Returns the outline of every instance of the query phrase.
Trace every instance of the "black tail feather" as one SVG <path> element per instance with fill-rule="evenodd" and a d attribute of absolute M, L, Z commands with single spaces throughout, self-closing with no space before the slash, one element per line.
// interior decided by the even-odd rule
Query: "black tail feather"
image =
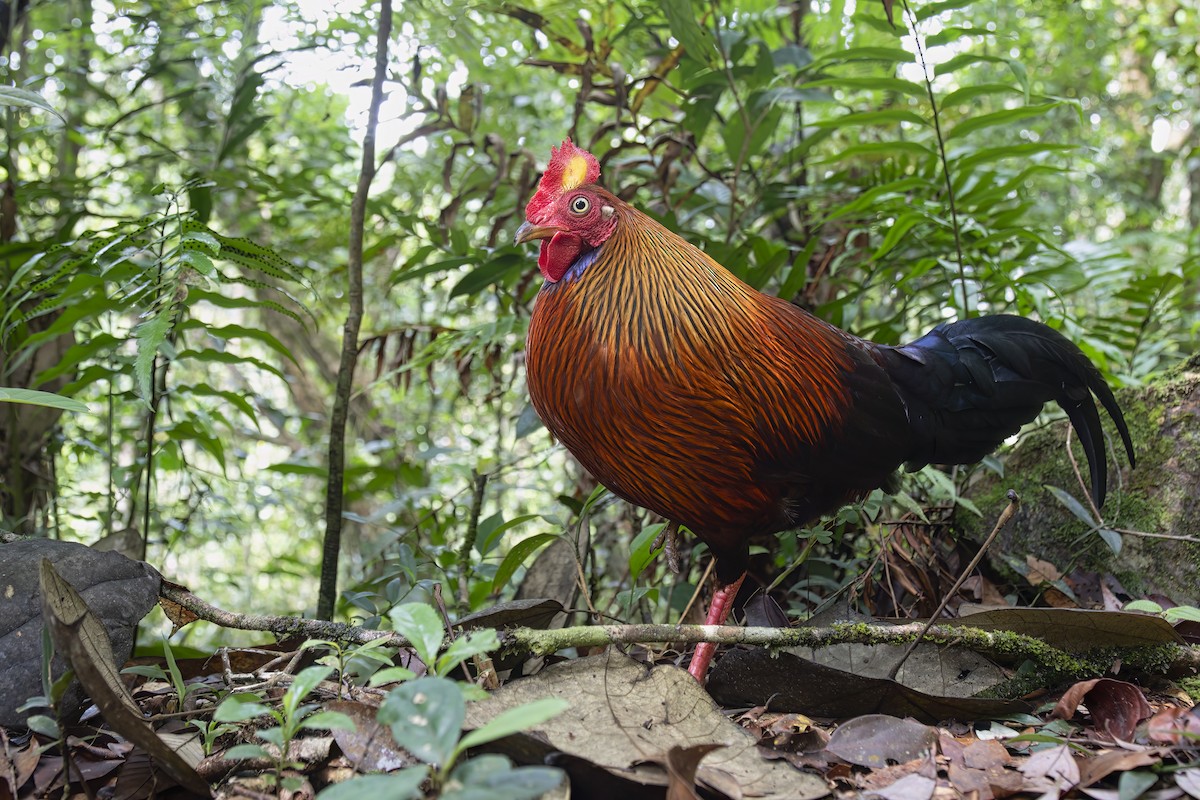
<path fill-rule="evenodd" d="M 980 460 L 1037 415 L 1045 403 L 1053 399 L 1064 409 L 1082 444 L 1089 463 L 1093 498 L 1102 506 L 1107 492 L 1107 461 L 1101 421 L 1093 394 L 1114 421 L 1132 466 L 1135 461 L 1133 446 L 1123 414 L 1101 373 L 1080 349 L 1060 333 L 1040 323 L 1020 317 L 996 315 L 943 324 L 909 345 L 876 348 L 877 358 L 893 380 L 906 406 L 917 444 L 909 463 L 915 467 L 930 463 L 972 463 Z"/>

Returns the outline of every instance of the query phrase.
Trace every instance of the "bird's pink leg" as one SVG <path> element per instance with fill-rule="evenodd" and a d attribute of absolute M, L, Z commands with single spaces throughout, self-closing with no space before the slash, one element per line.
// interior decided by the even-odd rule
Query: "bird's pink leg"
<path fill-rule="evenodd" d="M 721 587 L 714 593 L 705 622 L 706 625 L 723 625 L 729 617 L 733 602 L 747 574 L 743 573 L 735 582 Z M 687 671 L 703 686 L 708 668 L 716 649 L 716 644 L 708 642 L 704 642 L 697 645 Z"/>

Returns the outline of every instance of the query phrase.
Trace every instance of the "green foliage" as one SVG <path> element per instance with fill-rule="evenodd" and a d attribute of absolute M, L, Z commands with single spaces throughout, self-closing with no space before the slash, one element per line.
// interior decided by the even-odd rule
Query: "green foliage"
<path fill-rule="evenodd" d="M 525 328 L 539 283 L 531 254 L 508 244 L 550 148 L 568 134 L 603 158 L 605 182 L 762 289 L 782 296 L 857 334 L 896 343 L 952 316 L 1003 311 L 1040 317 L 1078 341 L 1116 383 L 1144 382 L 1196 347 L 1199 274 L 1195 150 L 1179 111 L 1194 106 L 1197 57 L 1161 2 L 1133 11 L 1110 0 L 1064 10 L 1052 3 L 914 5 L 923 67 L 900 9 L 893 27 L 879 3 L 781 10 L 769 1 L 636 3 L 583 9 L 406 5 L 393 44 L 382 168 L 368 207 L 365 248 L 367 313 L 352 406 L 353 443 L 345 477 L 349 561 L 341 612 L 371 626 L 442 584 L 454 615 L 505 597 L 556 536 L 587 537 L 586 591 L 598 611 L 664 619 L 681 609 L 701 573 L 695 557 L 677 584 L 647 549 L 658 520 L 598 494 L 542 431 L 528 404 L 520 365 Z M 0 205 L 0 235 L 13 208 L 14 233 L 0 236 L 0 385 L 76 398 L 93 411 L 65 416 L 41 438 L 41 474 L 55 477 L 27 518 L 87 540 L 135 527 L 149 547 L 147 557 L 224 604 L 293 612 L 311 603 L 324 490 L 325 431 L 342 320 L 347 206 L 358 171 L 359 101 L 348 101 L 351 68 L 373 63 L 374 8 L 349 16 L 297 4 L 163 3 L 136 9 L 97 7 L 76 26 L 66 6 L 34 3 L 6 105 L 4 177 L 15 189 Z M 874 502 L 772 547 L 780 571 L 809 558 L 821 587 L 865 563 L 862 535 L 893 515 Z M 962 472 L 914 477 L 895 510 L 916 514 L 933 503 L 969 504 Z M 331 647 L 330 663 L 368 681 L 389 653 Z M 95 69 L 64 68 L 64 53 Z M 488 479 L 476 507 L 476 475 Z"/>
<path fill-rule="evenodd" d="M 254 736 L 275 748 L 273 753 L 260 745 L 252 744 L 238 745 L 225 753 L 229 759 L 256 758 L 267 758 L 276 762 L 276 779 L 281 778 L 284 770 L 298 765 L 289 758 L 290 744 L 302 730 L 354 730 L 354 722 L 342 712 L 319 710 L 319 704 L 301 702 L 334 671 L 328 666 L 311 666 L 297 674 L 283 696 L 278 709 L 261 702 L 258 696 L 249 692 L 233 694 L 224 699 L 213 714 L 213 723 L 230 723 L 247 722 L 265 716 L 276 724 L 266 727 L 258 727 Z"/>
<path fill-rule="evenodd" d="M 389 726 L 396 743 L 433 769 L 431 777 L 435 786 L 444 788 L 441 797 L 467 796 L 472 791 L 496 791 L 494 796 L 514 799 L 538 797 L 561 783 L 562 773 L 554 768 L 534 767 L 513 768 L 508 759 L 496 756 L 483 756 L 458 765 L 459 759 L 467 749 L 485 744 L 534 726 L 564 711 L 570 705 L 562 698 L 545 698 L 502 712 L 485 725 L 460 737 L 466 711 L 463 694 L 453 681 L 440 677 L 425 677 L 409 681 L 392 690 L 379 707 L 378 721 Z"/>

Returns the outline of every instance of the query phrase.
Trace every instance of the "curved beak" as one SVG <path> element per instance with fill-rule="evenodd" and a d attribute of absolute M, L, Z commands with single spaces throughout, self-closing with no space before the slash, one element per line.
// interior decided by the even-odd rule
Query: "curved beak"
<path fill-rule="evenodd" d="M 556 226 L 536 226 L 526 221 L 516 231 L 514 237 L 514 243 L 518 245 L 535 240 L 550 238 L 563 229 Z"/>

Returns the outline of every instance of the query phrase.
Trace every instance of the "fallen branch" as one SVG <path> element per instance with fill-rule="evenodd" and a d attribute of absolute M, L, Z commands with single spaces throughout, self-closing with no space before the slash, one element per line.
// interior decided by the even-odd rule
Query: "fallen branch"
<path fill-rule="evenodd" d="M 593 625 L 544 630 L 521 627 L 499 632 L 505 653 L 547 655 L 569 648 L 662 643 L 689 644 L 708 642 L 727 645 L 740 644 L 775 648 L 798 647 L 822 647 L 839 644 L 906 645 L 924 633 L 924 640 L 938 644 L 963 646 L 1005 662 L 1018 663 L 1027 660 L 1050 672 L 1067 676 L 1092 676 L 1108 667 L 1089 660 L 1088 655 L 1076 656 L 1032 636 L 1007 631 L 985 630 L 965 625 L 943 624 L 928 626 L 923 621 L 900 625 L 857 623 L 836 624 L 826 627 L 775 628 L 697 625 Z M 389 647 L 407 647 L 409 642 L 392 632 L 368 630 L 343 623 L 293 617 L 237 614 L 217 608 L 178 586 L 164 582 L 159 595 L 200 618 L 228 628 L 268 631 L 279 636 L 298 636 L 361 644 L 383 639 Z M 1200 673 L 1200 650 L 1183 645 L 1167 644 L 1127 648 L 1130 653 L 1153 649 L 1158 656 L 1154 660 L 1160 674 L 1178 675 Z"/>

